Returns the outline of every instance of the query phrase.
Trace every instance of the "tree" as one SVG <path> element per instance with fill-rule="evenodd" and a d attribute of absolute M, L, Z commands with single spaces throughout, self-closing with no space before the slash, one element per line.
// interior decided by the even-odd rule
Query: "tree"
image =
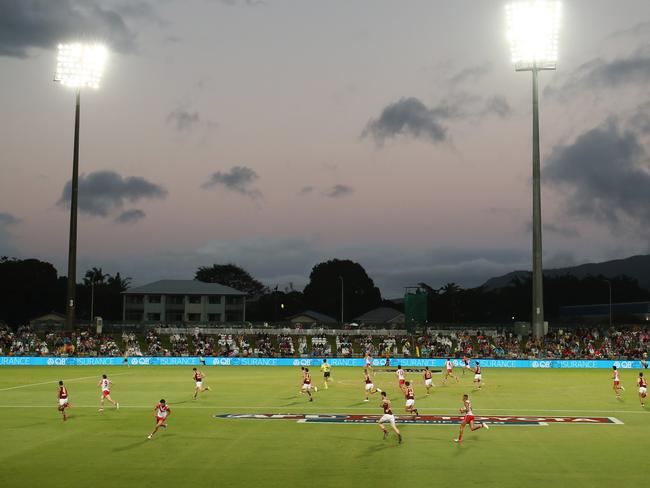
<path fill-rule="evenodd" d="M 218 283 L 227 286 L 254 296 L 266 293 L 268 290 L 262 283 L 255 279 L 246 271 L 242 268 L 233 264 L 215 264 L 209 267 L 199 267 L 195 275 L 196 280 L 209 283 Z"/>
<path fill-rule="evenodd" d="M 343 288 L 344 320 L 350 320 L 380 305 L 382 301 L 380 291 L 360 264 L 349 260 L 342 260 L 335 259 L 315 265 L 312 270 L 309 283 L 303 291 L 305 303 L 308 308 L 340 319 L 341 313 L 341 285 Z"/>
<path fill-rule="evenodd" d="M 107 274 L 104 274 L 102 268 L 93 267 L 92 269 L 86 271 L 84 278 L 84 285 L 90 285 L 93 283 L 96 285 L 104 284 L 106 279 L 111 276 Z"/>

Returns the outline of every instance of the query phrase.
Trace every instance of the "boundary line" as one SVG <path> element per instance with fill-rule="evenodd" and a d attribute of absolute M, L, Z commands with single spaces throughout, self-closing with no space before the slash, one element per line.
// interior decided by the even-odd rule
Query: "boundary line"
<path fill-rule="evenodd" d="M 57 383 L 61 380 L 54 380 L 38 383 L 28 384 L 15 386 L 6 388 L 0 388 L 0 392 L 3 391 L 7 391 L 17 389 L 30 387 L 35 386 L 39 386 L 49 384 Z M 99 378 L 99 375 L 95 375 L 91 376 L 81 377 L 67 379 L 63 379 L 64 382 L 73 382 L 78 381 L 95 378 Z M 130 373 L 118 373 L 116 374 L 112 374 L 111 377 L 132 374 Z"/>

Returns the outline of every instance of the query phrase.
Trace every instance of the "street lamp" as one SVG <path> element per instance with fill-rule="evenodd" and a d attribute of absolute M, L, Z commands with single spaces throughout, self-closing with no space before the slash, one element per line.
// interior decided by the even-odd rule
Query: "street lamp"
<path fill-rule="evenodd" d="M 58 44 L 57 66 L 54 81 L 74 89 L 76 94 L 74 146 L 73 151 L 73 169 L 72 174 L 68 265 L 66 308 L 66 328 L 73 328 L 75 320 L 76 298 L 76 263 L 77 229 L 78 183 L 80 107 L 80 92 L 83 87 L 98 89 L 108 54 L 106 47 L 100 44 L 69 43 L 71 44 Z"/>
<path fill-rule="evenodd" d="M 533 271 L 532 326 L 534 338 L 543 337 L 544 321 L 543 297 L 542 244 L 540 169 L 539 128 L 538 71 L 556 69 L 559 30 L 561 13 L 561 1 L 533 0 L 516 2 L 506 5 L 507 37 L 510 43 L 512 60 L 516 71 L 532 71 L 533 88 L 533 149 L 532 154 L 533 176 L 533 213 L 532 217 L 533 227 L 532 251 Z"/>

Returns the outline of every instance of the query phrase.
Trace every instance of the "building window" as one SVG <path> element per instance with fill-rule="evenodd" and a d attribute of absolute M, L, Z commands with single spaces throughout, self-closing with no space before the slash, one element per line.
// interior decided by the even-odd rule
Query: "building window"
<path fill-rule="evenodd" d="M 201 314 L 199 313 L 187 313 L 188 321 L 193 322 L 197 322 L 201 320 Z"/>
<path fill-rule="evenodd" d="M 181 312 L 167 312 L 166 316 L 167 316 L 168 321 L 173 322 L 182 322 L 183 320 L 183 313 Z"/>
<path fill-rule="evenodd" d="M 226 304 L 229 305 L 241 305 L 243 302 L 243 297 L 239 296 L 228 296 L 226 299 Z"/>
<path fill-rule="evenodd" d="M 148 303 L 157 304 L 161 303 L 161 296 L 159 295 L 148 295 Z"/>
<path fill-rule="evenodd" d="M 160 321 L 161 314 L 159 313 L 147 313 L 147 321 Z"/>
<path fill-rule="evenodd" d="M 193 295 L 192 295 L 188 297 L 188 302 L 191 304 L 200 304 L 201 302 L 201 296 Z"/>
<path fill-rule="evenodd" d="M 213 296 L 209 296 L 208 299 L 209 304 L 221 304 L 222 300 L 222 297 L 218 295 L 211 295 Z"/>
<path fill-rule="evenodd" d="M 168 295 L 166 298 L 166 303 L 169 304 L 176 304 L 176 305 L 180 304 L 180 305 L 184 304 L 184 299 L 185 297 L 181 295 Z"/>
<path fill-rule="evenodd" d="M 129 312 L 127 311 L 125 315 L 125 319 L 128 321 L 138 321 L 138 322 L 142 321 L 143 315 L 142 313 L 138 312 Z"/>
<path fill-rule="evenodd" d="M 241 321 L 243 317 L 243 316 L 242 312 L 238 311 L 233 311 L 231 312 L 226 312 L 226 322 L 234 322 Z"/>
<path fill-rule="evenodd" d="M 208 321 L 211 322 L 221 322 L 221 314 L 219 313 L 209 313 L 208 316 Z"/>
<path fill-rule="evenodd" d="M 143 304 L 144 300 L 144 296 L 142 295 L 127 295 L 126 298 L 126 303 L 131 304 Z"/>

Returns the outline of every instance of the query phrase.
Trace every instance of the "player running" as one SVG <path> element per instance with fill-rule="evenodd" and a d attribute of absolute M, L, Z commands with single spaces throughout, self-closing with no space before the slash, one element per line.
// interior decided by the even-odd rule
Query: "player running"
<path fill-rule="evenodd" d="M 107 400 L 117 409 L 119 409 L 119 403 L 113 400 L 110 395 L 110 391 L 112 383 L 107 377 L 107 375 L 103 374 L 101 379 L 97 385 L 101 388 L 100 407 L 99 411 L 102 412 L 104 411 L 104 401 Z"/>
<path fill-rule="evenodd" d="M 415 399 L 413 388 L 410 386 L 410 382 L 406 380 L 405 385 L 405 397 L 406 401 L 405 406 L 405 410 L 409 413 L 415 417 L 419 415 L 418 410 L 414 407 Z"/>
<path fill-rule="evenodd" d="M 211 390 L 210 387 L 204 387 L 203 384 L 204 374 L 195 367 L 193 369 L 193 378 L 195 382 L 195 390 L 193 400 L 197 400 L 198 393 Z"/>
<path fill-rule="evenodd" d="M 313 402 L 313 397 L 311 392 L 312 386 L 311 381 L 312 383 L 311 375 L 309 372 L 308 368 L 303 368 L 303 382 L 301 388 L 301 394 L 307 393 L 310 402 Z M 314 391 L 318 391 L 314 385 Z"/>
<path fill-rule="evenodd" d="M 58 409 L 62 414 L 62 420 L 65 421 L 67 420 L 67 416 L 65 410 L 71 407 L 69 401 L 67 388 L 64 386 L 63 381 L 59 381 L 58 394 Z"/>
<path fill-rule="evenodd" d="M 424 383 L 426 388 L 426 395 L 429 395 L 431 387 L 434 386 L 432 382 L 432 374 L 428 367 L 425 367 L 425 369 L 423 372 Z"/>
<path fill-rule="evenodd" d="M 166 418 L 171 414 L 171 409 L 166 403 L 164 399 L 161 399 L 159 403 L 155 406 L 154 411 L 154 415 L 156 419 L 156 425 L 154 429 L 151 433 L 147 438 L 152 439 L 153 435 L 161 428 L 167 428 Z"/>
<path fill-rule="evenodd" d="M 331 380 L 331 366 L 327 361 L 327 359 L 323 359 L 323 362 L 320 368 L 323 373 L 324 383 L 324 388 L 328 390 L 328 384 Z"/>
<path fill-rule="evenodd" d="M 477 389 L 481 389 L 482 385 L 481 383 L 482 377 L 480 365 L 478 361 L 476 361 L 475 365 L 474 374 L 474 378 L 473 383 L 477 383 Z"/>
<path fill-rule="evenodd" d="M 460 425 L 460 429 L 458 438 L 453 441 L 461 444 L 464 428 L 468 423 L 472 432 L 481 428 L 489 429 L 488 425 L 484 422 L 474 426 L 474 415 L 472 409 L 471 403 L 467 394 L 463 394 L 463 406 L 460 410 L 460 413 L 464 414 L 464 417 Z"/>
<path fill-rule="evenodd" d="M 366 352 L 364 356 L 364 369 L 373 373 L 374 375 L 374 371 L 372 367 L 372 358 L 369 353 L 370 352 Z"/>
<path fill-rule="evenodd" d="M 382 392 L 381 388 L 376 388 L 371 378 L 367 369 L 364 369 L 365 394 L 364 402 L 369 402 L 369 395 L 378 392 Z"/>
<path fill-rule="evenodd" d="M 398 378 L 398 380 L 399 388 L 403 391 L 405 391 L 405 383 L 406 381 L 405 376 L 405 372 L 400 365 L 397 366 L 396 374 Z"/>
<path fill-rule="evenodd" d="M 620 384 L 620 379 L 619 372 L 617 368 L 614 364 L 613 369 L 613 389 L 616 395 L 616 399 L 621 399 L 621 391 L 625 391 L 624 386 L 623 388 Z"/>
<path fill-rule="evenodd" d="M 638 380 L 639 392 L 639 396 L 640 402 L 642 407 L 645 407 L 645 399 L 647 395 L 647 382 L 643 375 L 643 372 L 641 372 L 640 371 Z"/>
<path fill-rule="evenodd" d="M 402 437 L 400 432 L 396 426 L 395 417 L 393 413 L 391 408 L 391 404 L 390 400 L 386 396 L 386 392 L 382 391 L 381 394 L 382 398 L 382 402 L 381 406 L 384 412 L 383 416 L 378 420 L 378 424 L 383 432 L 383 439 L 386 440 L 388 436 L 388 432 L 384 426 L 383 423 L 387 422 L 390 423 L 393 430 L 398 438 L 398 443 L 402 444 Z"/>
<path fill-rule="evenodd" d="M 463 362 L 463 372 L 462 374 L 464 377 L 466 370 L 470 370 L 471 372 L 470 362 L 470 358 L 466 356 L 464 356 L 462 360 Z"/>
<path fill-rule="evenodd" d="M 452 378 L 454 378 L 457 384 L 461 380 L 453 374 L 453 365 L 450 359 L 446 359 L 446 361 L 445 365 L 446 369 L 445 376 L 443 377 L 442 384 L 446 384 L 447 379 Z"/>

